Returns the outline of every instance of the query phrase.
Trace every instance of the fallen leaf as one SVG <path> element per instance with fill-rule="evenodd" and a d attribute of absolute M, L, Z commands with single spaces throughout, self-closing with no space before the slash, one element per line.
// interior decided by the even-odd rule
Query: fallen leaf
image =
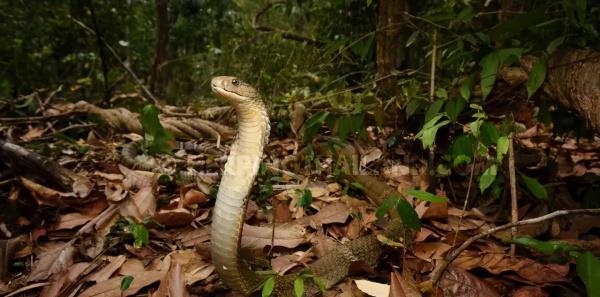
<path fill-rule="evenodd" d="M 337 203 L 328 204 L 320 210 L 316 215 L 306 216 L 296 220 L 296 224 L 304 226 L 309 226 L 309 225 L 315 229 L 325 224 L 336 223 L 345 223 L 347 219 L 351 212 L 350 208 L 346 204 L 337 202 Z"/>
<path fill-rule="evenodd" d="M 125 291 L 120 291 L 120 286 L 123 276 L 114 277 L 105 281 L 97 283 L 77 296 L 82 297 L 117 297 L 134 295 L 141 289 L 162 279 L 166 273 L 165 271 L 143 271 L 135 274 L 127 275 L 133 277 L 133 280 L 129 288 Z"/>
<path fill-rule="evenodd" d="M 163 225 L 169 227 L 185 226 L 190 224 L 195 218 L 193 214 L 188 210 L 184 208 L 178 208 L 170 210 L 166 209 L 167 210 L 161 210 L 154 215 L 154 220 Z"/>
<path fill-rule="evenodd" d="M 383 154 L 383 152 L 378 148 L 374 147 L 369 149 L 363 154 L 361 154 L 360 165 L 361 167 L 365 167 L 372 162 L 380 159 Z"/>
<path fill-rule="evenodd" d="M 39 137 L 42 136 L 46 129 L 41 127 L 35 127 L 30 129 L 19 138 L 24 141 L 29 141 Z"/>
<path fill-rule="evenodd" d="M 96 216 L 86 215 L 76 212 L 71 213 L 60 215 L 52 227 L 52 230 L 56 230 L 71 229 L 75 227 L 83 225 L 88 222 Z"/>
<path fill-rule="evenodd" d="M 440 280 L 439 286 L 446 291 L 451 292 L 451 296 L 472 297 L 498 297 L 502 296 L 493 287 L 483 280 L 477 277 L 465 270 L 460 268 L 451 266 L 445 272 Z"/>
<path fill-rule="evenodd" d="M 389 296 L 390 290 L 390 285 L 379 283 L 374 282 L 366 280 L 356 280 L 354 281 L 359 290 L 371 296 L 380 297 L 384 297 Z"/>
<path fill-rule="evenodd" d="M 195 229 L 189 229 L 182 232 L 176 238 L 181 241 L 184 247 L 192 247 L 202 243 L 210 241 L 211 231 L 210 226 L 206 226 L 201 228 Z"/>
<path fill-rule="evenodd" d="M 189 189 L 185 194 L 182 201 L 182 205 L 183 207 L 187 207 L 194 204 L 200 204 L 207 201 L 209 197 L 205 194 L 199 191 L 194 189 Z"/>
<path fill-rule="evenodd" d="M 92 264 L 88 262 L 82 262 L 70 266 L 68 270 L 63 272 L 57 273 L 52 276 L 52 281 L 51 285 L 43 288 L 39 296 L 42 297 L 53 297 L 58 296 L 61 289 L 65 288 L 72 284 L 84 275 L 81 274 Z"/>
<path fill-rule="evenodd" d="M 34 263 L 33 268 L 27 280 L 28 282 L 44 280 L 55 273 L 62 272 L 72 265 L 74 256 L 76 251 L 71 242 L 54 242 L 47 245 L 44 250 L 37 254 L 38 260 Z"/>
<path fill-rule="evenodd" d="M 437 241 L 435 242 L 418 242 L 414 243 L 413 248 L 413 254 L 417 257 L 426 261 L 430 261 L 433 259 L 437 260 L 443 258 L 446 252 L 452 248 L 452 246 L 443 242 Z"/>
<path fill-rule="evenodd" d="M 389 297 L 421 297 L 422 295 L 421 293 L 414 284 L 408 281 L 401 275 L 395 271 L 390 273 L 391 283 L 390 293 Z"/>
<path fill-rule="evenodd" d="M 274 240 L 272 240 L 272 226 L 261 226 L 261 227 L 245 224 L 243 228 L 243 234 L 241 242 L 241 246 L 244 248 L 253 249 L 261 249 L 272 244 L 272 243 L 276 246 L 282 246 L 288 248 L 294 248 L 303 243 L 307 243 L 306 231 L 302 226 L 293 224 L 288 224 L 277 226 L 275 227 Z"/>
<path fill-rule="evenodd" d="M 543 288 L 530 286 L 527 286 L 519 288 L 514 292 L 512 293 L 511 297 L 546 297 L 550 296 L 542 289 Z"/>
<path fill-rule="evenodd" d="M 153 216 L 155 212 L 156 208 L 156 199 L 154 195 L 153 187 L 145 187 L 140 189 L 137 193 L 122 203 L 119 208 L 119 212 L 122 216 L 127 217 L 131 217 L 136 218 L 137 222 L 141 222 L 145 219 Z"/>
<path fill-rule="evenodd" d="M 107 280 L 124 264 L 127 259 L 125 255 L 120 255 L 116 257 L 108 257 L 109 263 L 102 268 L 98 271 L 92 274 L 88 279 L 92 281 L 98 282 Z"/>

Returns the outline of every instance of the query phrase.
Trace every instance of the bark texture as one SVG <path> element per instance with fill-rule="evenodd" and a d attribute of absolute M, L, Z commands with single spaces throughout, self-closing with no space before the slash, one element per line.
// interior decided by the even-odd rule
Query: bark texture
<path fill-rule="evenodd" d="M 378 4 L 377 29 L 376 38 L 376 58 L 378 77 L 382 79 L 377 83 L 377 87 L 379 95 L 386 97 L 393 95 L 396 88 L 397 80 L 396 76 L 391 75 L 399 63 L 399 57 L 398 52 L 400 43 L 399 40 L 403 18 L 403 13 L 408 11 L 408 0 L 381 0 Z"/>
<path fill-rule="evenodd" d="M 150 88 L 153 93 L 163 95 L 165 87 L 167 83 L 167 76 L 163 70 L 162 66 L 164 65 L 168 58 L 168 44 L 170 25 L 168 11 L 168 0 L 156 0 L 157 25 L 155 51 L 155 54 L 150 83 Z"/>
<path fill-rule="evenodd" d="M 546 81 L 543 87 L 545 92 L 555 100 L 578 111 L 588 122 L 595 131 L 600 133 L 600 52 L 589 49 L 566 49 L 558 51 L 552 55 L 548 62 L 548 71 Z"/>

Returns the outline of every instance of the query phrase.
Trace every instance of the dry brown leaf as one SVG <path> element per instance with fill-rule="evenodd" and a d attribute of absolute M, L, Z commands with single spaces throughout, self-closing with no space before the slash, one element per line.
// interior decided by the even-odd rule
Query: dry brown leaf
<path fill-rule="evenodd" d="M 467 271 L 460 268 L 451 266 L 446 271 L 443 275 L 440 281 L 439 286 L 445 290 L 451 292 L 452 296 L 469 297 L 498 297 L 502 296 L 493 287 L 483 280 L 475 276 Z"/>
<path fill-rule="evenodd" d="M 448 244 L 438 241 L 434 242 L 418 242 L 414 243 L 413 248 L 413 254 L 417 257 L 426 261 L 430 261 L 433 259 L 442 259 L 446 252 L 452 248 L 452 246 Z"/>
<path fill-rule="evenodd" d="M 537 283 L 560 282 L 564 282 L 569 271 L 569 265 L 549 264 L 542 264 L 531 259 L 518 257 L 512 258 L 503 253 L 491 253 L 471 251 L 462 252 L 454 262 L 457 267 L 468 270 L 479 267 L 483 268 L 494 274 L 499 274 L 508 271 L 513 271 L 523 278 L 531 282 Z"/>
<path fill-rule="evenodd" d="M 167 210 L 161 210 L 154 215 L 154 220 L 163 225 L 169 227 L 176 227 L 189 225 L 195 218 L 193 214 L 188 210 L 184 208 L 178 208 L 170 210 L 166 209 Z"/>
<path fill-rule="evenodd" d="M 181 264 L 176 261 L 172 261 L 171 266 L 168 272 L 162 280 L 158 289 L 155 294 L 151 295 L 154 297 L 188 297 L 189 295 L 188 291 L 185 284 L 185 280 L 183 276 L 183 272 Z"/>
<path fill-rule="evenodd" d="M 52 281 L 51 285 L 43 288 L 39 296 L 42 297 L 53 297 L 58 296 L 60 290 L 67 287 L 73 283 L 79 278 L 83 276 L 82 274 L 92 264 L 88 262 L 83 262 L 81 263 L 77 263 L 69 267 L 68 271 L 57 273 L 52 276 Z"/>
<path fill-rule="evenodd" d="M 46 129 L 38 126 L 30 129 L 24 134 L 19 138 L 24 141 L 29 141 L 39 137 L 42 136 Z"/>
<path fill-rule="evenodd" d="M 92 281 L 98 282 L 107 280 L 124 264 L 127 259 L 125 255 L 120 255 L 116 257 L 108 257 L 109 264 L 105 265 L 102 269 L 92 274 L 88 279 Z"/>
<path fill-rule="evenodd" d="M 23 186 L 30 191 L 39 204 L 42 205 L 57 206 L 61 204 L 61 196 L 65 194 L 58 191 L 46 187 L 24 177 L 20 177 L 19 179 Z"/>
<path fill-rule="evenodd" d="M 145 271 L 129 275 L 133 277 L 133 280 L 129 288 L 125 291 L 120 291 L 120 286 L 123 276 L 116 277 L 97 283 L 80 294 L 79 297 L 118 297 L 134 295 L 141 289 L 162 279 L 166 273 L 165 271 Z"/>
<path fill-rule="evenodd" d="M 287 223 L 291 221 L 292 221 L 292 214 L 288 207 L 287 203 L 278 199 L 273 199 L 271 200 L 271 204 L 273 208 L 273 216 L 275 220 L 275 222 L 280 223 Z"/>
<path fill-rule="evenodd" d="M 51 242 L 41 252 L 36 255 L 38 259 L 35 263 L 32 271 L 27 280 L 29 282 L 42 280 L 46 280 L 47 278 L 55 273 L 65 271 L 72 265 L 74 256 L 76 251 L 71 242 Z"/>
<path fill-rule="evenodd" d="M 421 293 L 413 283 L 408 281 L 401 275 L 395 271 L 390 273 L 391 283 L 390 293 L 389 297 L 421 297 L 422 295 Z"/>
<path fill-rule="evenodd" d="M 183 207 L 187 207 L 194 204 L 200 204 L 208 200 L 208 196 L 205 194 L 199 191 L 194 189 L 189 189 L 185 194 L 182 201 L 182 205 Z"/>
<path fill-rule="evenodd" d="M 124 166 L 119 165 L 119 169 L 125 177 L 123 181 L 123 185 L 127 190 L 134 189 L 141 189 L 147 187 L 152 187 L 153 179 L 156 174 L 151 172 L 141 171 L 132 170 Z"/>
<path fill-rule="evenodd" d="M 322 208 L 318 213 L 314 215 L 308 216 L 298 219 L 295 223 L 303 226 L 310 226 L 316 229 L 320 227 L 325 224 L 336 223 L 344 223 L 347 219 L 351 212 L 350 208 L 344 203 L 337 202 L 335 203 L 329 204 Z"/>
<path fill-rule="evenodd" d="M 271 267 L 276 273 L 280 275 L 284 275 L 286 272 L 301 264 L 298 262 L 299 256 L 295 253 L 291 254 L 279 256 L 272 259 L 271 260 Z"/>
<path fill-rule="evenodd" d="M 132 275 L 146 271 L 146 267 L 145 269 L 144 264 L 141 259 L 135 258 L 127 258 L 125 262 L 121 265 L 118 271 L 118 274 L 123 275 Z"/>
<path fill-rule="evenodd" d="M 145 219 L 153 216 L 155 212 L 156 208 L 156 199 L 154 194 L 153 187 L 145 187 L 140 189 L 137 193 L 122 203 L 119 208 L 119 212 L 122 216 L 127 217 L 131 217 L 135 218 L 138 222 L 142 222 Z"/>
<path fill-rule="evenodd" d="M 281 246 L 289 248 L 294 248 L 303 243 L 307 242 L 306 230 L 302 226 L 293 224 L 286 224 L 284 225 L 276 226 L 275 228 L 273 244 L 276 246 Z M 242 248 L 255 249 L 261 249 L 272 244 L 272 226 L 261 226 L 261 227 L 245 224 L 243 228 L 243 236 L 241 242 Z"/>
<path fill-rule="evenodd" d="M 57 221 L 53 225 L 51 230 L 56 230 L 71 229 L 75 227 L 83 225 L 88 222 L 96 216 L 92 215 L 86 215 L 76 212 L 65 214 L 58 216 Z"/>
<path fill-rule="evenodd" d="M 365 167 L 372 162 L 377 160 L 380 159 L 383 154 L 383 152 L 378 148 L 374 147 L 369 149 L 363 154 L 361 154 L 360 165 L 360 166 L 364 168 Z"/>
<path fill-rule="evenodd" d="M 389 296 L 390 292 L 390 285 L 374 282 L 366 280 L 356 280 L 354 281 L 359 290 L 371 296 L 380 297 L 385 297 Z"/>
<path fill-rule="evenodd" d="M 211 231 L 210 226 L 206 226 L 201 228 L 195 229 L 189 229 L 184 231 L 179 234 L 176 238 L 181 241 L 184 247 L 192 247 L 197 245 L 203 243 L 210 241 Z"/>
<path fill-rule="evenodd" d="M 197 282 L 205 279 L 211 275 L 214 271 L 214 266 L 209 263 L 209 261 L 205 261 L 203 256 L 197 253 L 195 249 L 189 249 L 185 250 L 175 251 L 169 254 L 168 258 L 172 258 L 171 263 L 178 263 L 181 267 L 186 286 L 187 285 L 191 285 Z"/>

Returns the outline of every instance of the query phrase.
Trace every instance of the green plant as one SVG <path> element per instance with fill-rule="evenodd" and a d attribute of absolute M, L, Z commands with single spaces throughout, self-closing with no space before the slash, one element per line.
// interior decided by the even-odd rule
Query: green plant
<path fill-rule="evenodd" d="M 173 134 L 162 126 L 158 117 L 159 109 L 153 105 L 146 105 L 142 110 L 140 119 L 144 132 L 144 151 L 152 155 L 160 153 L 170 154 L 172 151 L 172 145 L 171 143 L 174 139 Z"/>

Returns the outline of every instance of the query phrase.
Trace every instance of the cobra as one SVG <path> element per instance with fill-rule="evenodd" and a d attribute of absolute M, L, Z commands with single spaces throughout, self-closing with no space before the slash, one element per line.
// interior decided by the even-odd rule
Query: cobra
<path fill-rule="evenodd" d="M 249 199 L 249 194 L 260 165 L 264 147 L 269 138 L 270 124 L 266 108 L 257 91 L 250 85 L 235 77 L 223 76 L 212 78 L 211 87 L 216 96 L 231 104 L 236 111 L 238 124 L 238 134 L 231 147 L 219 187 L 212 220 L 211 250 L 213 263 L 221 279 L 234 290 L 248 296 L 259 288 L 265 277 L 252 271 L 240 257 L 240 247 L 246 207 Z M 308 266 L 310 272 L 322 279 L 327 288 L 338 282 L 346 276 L 353 262 L 360 261 L 370 265 L 375 264 L 381 252 L 381 246 L 375 236 L 368 235 L 339 246 Z M 294 275 L 277 278 L 274 296 L 294 296 L 293 287 Z M 306 284 L 305 289 L 305 296 L 314 295 L 320 291 L 315 284 Z"/>

